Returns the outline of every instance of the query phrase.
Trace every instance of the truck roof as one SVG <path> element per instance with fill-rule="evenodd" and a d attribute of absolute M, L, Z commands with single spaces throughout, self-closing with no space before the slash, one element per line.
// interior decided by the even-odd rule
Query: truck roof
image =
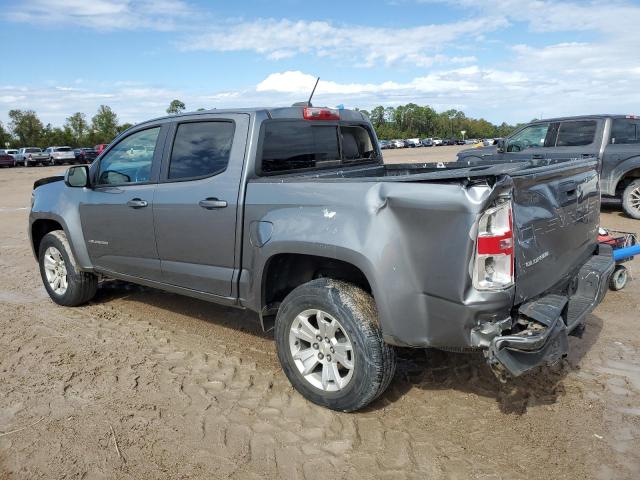
<path fill-rule="evenodd" d="M 600 119 L 613 118 L 635 118 L 637 115 L 627 114 L 593 114 L 591 115 L 587 115 L 569 116 L 559 117 L 547 118 L 536 120 L 530 123 L 547 122 L 553 122 L 571 120 L 592 119 L 596 118 Z"/>
<path fill-rule="evenodd" d="M 197 115 L 218 114 L 245 113 L 253 115 L 259 113 L 263 113 L 270 118 L 287 119 L 303 119 L 303 112 L 304 106 L 292 106 L 290 107 L 256 107 L 246 108 L 212 109 L 196 111 L 184 112 L 177 114 L 158 117 L 141 122 L 135 125 L 136 126 L 169 118 L 174 119 L 178 119 L 182 117 L 191 117 Z M 341 120 L 360 121 L 367 120 L 367 117 L 360 111 L 348 109 L 334 109 L 339 111 Z M 323 106 L 321 107 L 315 106 L 312 108 L 332 108 Z"/>

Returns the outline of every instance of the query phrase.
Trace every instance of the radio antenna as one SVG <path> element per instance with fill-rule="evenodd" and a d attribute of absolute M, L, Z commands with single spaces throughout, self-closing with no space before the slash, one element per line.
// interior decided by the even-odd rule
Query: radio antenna
<path fill-rule="evenodd" d="M 313 96 L 320 79 L 320 77 L 317 77 L 316 81 L 310 96 L 307 103 L 310 108 L 312 106 L 311 101 L 311 100 Z"/>

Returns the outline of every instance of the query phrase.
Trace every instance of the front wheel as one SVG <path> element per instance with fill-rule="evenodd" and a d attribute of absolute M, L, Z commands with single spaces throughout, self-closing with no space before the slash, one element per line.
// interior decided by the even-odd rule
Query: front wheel
<path fill-rule="evenodd" d="M 630 183 L 625 189 L 622 196 L 622 204 L 624 212 L 629 216 L 635 219 L 640 219 L 640 178 Z"/>
<path fill-rule="evenodd" d="M 394 348 L 383 341 L 377 320 L 377 312 L 374 300 L 369 294 L 356 286 L 345 282 L 328 279 L 317 279 L 297 287 L 282 302 L 276 318 L 275 335 L 278 356 L 284 372 L 296 390 L 313 403 L 335 410 L 349 412 L 363 408 L 385 391 L 393 377 L 396 365 Z"/>
<path fill-rule="evenodd" d="M 93 298 L 97 290 L 97 277 L 90 273 L 83 272 L 78 269 L 65 233 L 59 229 L 45 235 L 41 241 L 39 248 L 39 263 L 42 280 L 49 295 L 55 303 L 65 306 L 77 306 L 85 303 Z"/>

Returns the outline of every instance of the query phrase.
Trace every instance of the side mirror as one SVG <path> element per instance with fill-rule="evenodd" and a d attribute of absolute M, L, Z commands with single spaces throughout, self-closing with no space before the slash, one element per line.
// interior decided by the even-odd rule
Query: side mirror
<path fill-rule="evenodd" d="M 496 142 L 496 144 L 498 152 L 503 153 L 505 152 L 506 143 L 504 139 L 498 139 Z"/>
<path fill-rule="evenodd" d="M 89 170 L 87 165 L 76 165 L 68 168 L 65 174 L 64 180 L 65 184 L 69 187 L 89 187 Z"/>

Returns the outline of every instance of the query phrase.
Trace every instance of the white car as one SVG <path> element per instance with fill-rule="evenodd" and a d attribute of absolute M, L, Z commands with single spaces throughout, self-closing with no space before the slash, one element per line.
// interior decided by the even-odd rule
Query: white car
<path fill-rule="evenodd" d="M 49 154 L 49 162 L 53 165 L 58 164 L 62 164 L 66 162 L 70 163 L 75 163 L 75 153 L 71 147 L 65 146 L 52 146 L 45 149 L 45 153 Z"/>
<path fill-rule="evenodd" d="M 405 148 L 405 144 L 403 140 L 392 140 L 392 142 L 395 146 L 397 148 Z"/>
<path fill-rule="evenodd" d="M 15 159 L 18 152 L 18 150 L 16 149 L 0 149 L 0 154 L 6 154 L 11 156 Z"/>

